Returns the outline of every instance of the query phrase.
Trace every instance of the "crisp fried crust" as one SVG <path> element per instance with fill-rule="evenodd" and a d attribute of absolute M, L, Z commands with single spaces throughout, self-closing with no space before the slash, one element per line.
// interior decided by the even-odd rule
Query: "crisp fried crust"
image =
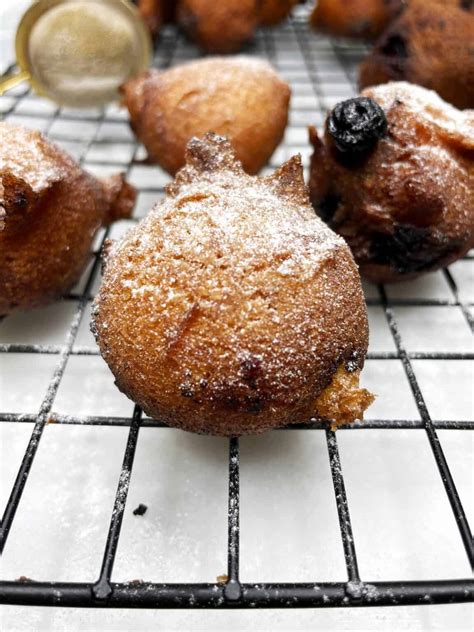
<path fill-rule="evenodd" d="M 380 139 L 370 154 L 348 164 L 340 158 L 328 131 L 321 140 L 313 129 L 310 136 L 315 150 L 311 160 L 310 191 L 313 204 L 320 216 L 348 242 L 364 276 L 377 283 L 402 281 L 445 266 L 462 256 L 474 243 L 474 112 L 458 110 L 444 102 L 434 92 L 401 81 L 363 90 L 362 95 L 374 99 L 383 109 L 388 125 L 386 136 Z"/>
<path fill-rule="evenodd" d="M 116 176 L 102 182 L 83 171 L 75 161 L 37 132 L 6 123 L 0 123 L 0 316 L 18 309 L 23 310 L 49 301 L 59 296 L 70 288 L 78 278 L 87 260 L 94 234 L 101 225 L 130 214 L 134 200 L 134 190 L 126 184 L 122 176 Z"/>
<path fill-rule="evenodd" d="M 242 47 L 244 43 L 252 39 L 258 22 L 258 0 L 203 0 L 180 0 L 177 12 L 177 21 L 191 40 L 205 51 L 212 53 L 227 53 L 238 52 Z"/>
<path fill-rule="evenodd" d="M 361 88 L 391 81 L 405 80 L 434 90 L 445 100 L 459 108 L 474 108 L 474 53 L 473 49 L 474 19 L 474 9 L 461 8 L 463 3 L 419 0 L 410 0 L 407 7 L 380 37 L 371 53 L 361 65 L 359 83 Z"/>
<path fill-rule="evenodd" d="M 290 90 L 288 86 L 266 62 L 245 57 L 225 58 L 217 57 L 187 63 L 165 72 L 151 70 L 126 83 L 122 89 L 125 103 L 129 110 L 132 129 L 147 148 L 149 159 L 173 174 L 184 165 L 186 143 L 194 136 L 200 136 L 210 131 L 226 135 L 232 142 L 246 172 L 255 173 L 264 166 L 283 136 L 287 121 Z"/>
<path fill-rule="evenodd" d="M 114 374 L 119 388 L 142 407 L 149 416 L 194 432 L 230 435 L 254 433 L 323 415 L 333 423 L 344 423 L 360 416 L 372 397 L 357 387 L 367 348 L 367 315 L 358 272 L 347 245 L 315 216 L 308 199 L 299 156 L 292 159 L 267 178 L 246 176 L 226 139 L 208 134 L 204 140 L 193 139 L 188 145 L 187 163 L 168 188 L 166 199 L 109 252 L 102 286 L 94 305 L 94 331 L 102 354 Z"/>

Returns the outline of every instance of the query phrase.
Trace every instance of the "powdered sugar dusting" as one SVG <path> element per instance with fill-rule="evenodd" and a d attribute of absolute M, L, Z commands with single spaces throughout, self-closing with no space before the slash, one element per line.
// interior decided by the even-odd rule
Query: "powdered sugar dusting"
<path fill-rule="evenodd" d="M 268 73 L 273 77 L 277 76 L 274 69 L 266 60 L 244 55 L 236 55 L 232 56 L 212 56 L 207 58 L 194 60 L 186 63 L 188 68 L 209 69 L 208 80 L 205 86 L 210 93 L 217 89 L 222 85 L 222 80 L 233 76 L 234 69 L 244 69 L 250 73 Z M 171 77 L 175 75 L 179 76 L 182 68 L 182 63 L 180 65 L 167 71 L 167 74 Z M 220 72 L 218 78 L 212 72 L 215 68 L 216 63 L 222 64 L 219 68 Z"/>
<path fill-rule="evenodd" d="M 443 100 L 436 92 L 408 82 L 390 82 L 382 85 L 365 89 L 362 94 L 373 97 L 386 111 L 394 104 L 406 104 L 412 114 L 418 115 L 425 121 L 441 130 L 445 133 L 456 137 L 467 147 L 469 146 L 474 149 L 474 110 L 460 110 Z"/>
<path fill-rule="evenodd" d="M 202 177 L 181 183 L 174 197 L 168 196 L 116 249 L 117 256 L 132 249 L 139 255 L 146 256 L 149 264 L 158 266 L 164 257 L 183 258 L 196 264 L 210 264 L 209 247 L 216 251 L 220 269 L 231 266 L 229 273 L 235 278 L 245 278 L 254 266 L 271 265 L 274 272 L 282 276 L 297 275 L 300 280 L 306 280 L 315 275 L 320 265 L 334 248 L 344 246 L 343 240 L 327 227 L 315 214 L 309 202 L 303 203 L 278 189 L 277 180 L 273 178 L 253 178 L 245 175 L 240 169 L 236 172 L 220 168 L 226 158 L 218 155 L 210 178 Z M 134 295 L 145 295 L 155 292 L 163 295 L 162 288 L 144 281 L 141 275 L 128 275 L 120 280 L 123 288 L 129 288 Z M 170 288 L 164 293 L 166 302 L 179 298 L 177 291 Z M 159 235 L 153 228 L 160 226 Z M 301 180 L 301 188 L 305 196 L 304 185 Z M 177 234 L 177 223 L 181 234 Z M 172 284 L 176 278 L 169 278 Z"/>
<path fill-rule="evenodd" d="M 357 272 L 345 242 L 317 218 L 309 202 L 299 159 L 294 157 L 272 176 L 263 178 L 246 176 L 224 139 L 211 135 L 204 140 L 191 142 L 187 164 L 167 191 L 167 198 L 116 246 L 108 259 L 103 284 L 94 312 L 99 345 L 114 374 L 126 357 L 126 376 L 118 380 L 128 393 L 128 378 L 140 383 L 140 389 L 131 396 L 150 414 L 158 414 L 146 400 L 150 397 L 154 402 L 177 398 L 181 415 L 183 405 L 198 405 L 200 412 L 193 415 L 195 425 L 205 421 L 202 405 L 207 401 L 210 407 L 229 406 L 247 413 L 256 413 L 263 409 L 285 422 L 297 420 L 292 414 L 304 401 L 306 420 L 314 413 L 314 399 L 327 383 L 339 364 L 360 350 L 355 362 L 360 369 L 365 354 L 367 329 L 365 307 Z M 229 433 L 229 419 L 220 412 L 219 421 Z M 152 365 L 163 378 L 150 378 L 148 371 Z M 167 417 L 171 409 L 160 408 L 159 415 Z"/>
<path fill-rule="evenodd" d="M 70 167 L 76 164 L 66 154 L 46 140 L 39 132 L 27 129 L 8 123 L 1 122 L 0 127 L 0 172 L 7 171 L 11 173 L 16 177 L 26 181 L 35 193 L 40 193 L 54 182 L 62 179 Z M 1 146 L 6 148 L 5 152 L 1 151 Z M 10 151 L 15 146 L 15 152 Z M 59 161 L 58 154 L 62 157 Z M 20 161 L 17 157 L 22 156 Z"/>

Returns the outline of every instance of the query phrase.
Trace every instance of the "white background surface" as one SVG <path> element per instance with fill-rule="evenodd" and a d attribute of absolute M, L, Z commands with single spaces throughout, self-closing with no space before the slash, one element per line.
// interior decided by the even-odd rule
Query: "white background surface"
<path fill-rule="evenodd" d="M 470 577 L 470 569 L 424 430 L 360 430 L 337 433 L 361 575 L 364 580 L 437 579 Z M 227 505 L 227 441 L 168 429 L 141 428 L 113 580 L 212 581 L 226 570 Z M 90 581 L 97 579 L 127 434 L 126 428 L 47 425 L 1 562 L 0 577 L 11 580 L 23 575 L 39 580 Z M 241 581 L 345 581 L 345 568 L 324 433 L 320 431 L 280 431 L 241 440 Z M 468 630 L 473 625 L 472 605 L 371 609 L 267 611 L 119 611 L 2 607 L 0 625 L 5 631 L 166 630 Z M 45 130 L 98 176 L 126 168 L 132 157 L 144 154 L 129 131 L 125 114 L 112 105 L 102 123 L 93 112 L 56 111 L 55 106 L 32 95 L 0 98 L 0 110 L 9 112 L 7 119 Z M 392 310 L 408 352 L 473 351 L 471 332 L 442 271 L 416 281 L 386 288 L 389 299 L 441 299 L 449 304 L 436 307 L 397 305 Z M 52 409 L 62 414 L 130 416 L 133 404 L 115 388 L 111 374 L 99 356 L 71 356 Z M 473 419 L 473 362 L 457 360 L 413 360 L 413 366 L 432 419 Z M 306 163 L 309 155 L 305 125 L 322 121 L 303 56 L 290 29 L 279 32 L 275 61 L 293 87 L 292 112 L 285 142 L 272 159 L 273 166 L 300 150 Z M 57 355 L 1 354 L 0 359 L 0 411 L 37 413 L 58 359 Z M 368 360 L 362 381 L 379 396 L 368 412 L 367 419 L 419 419 L 419 414 L 400 360 Z M 78 300 L 73 299 L 6 320 L 0 324 L 0 343 L 64 344 Z M 474 523 L 472 469 L 473 449 L 472 432 L 448 430 L 438 432 L 469 520 Z M 312 58 L 325 107 L 353 94 L 351 84 L 327 40 L 313 36 L 316 43 Z M 0 423 L 1 476 L 0 505 L 4 507 L 32 428 L 30 423 Z M 160 196 L 169 177 L 158 169 L 137 164 L 129 172 L 129 179 L 141 190 L 135 214 L 140 218 Z M 369 306 L 371 353 L 395 352 L 396 348 L 381 306 Z M 472 260 L 450 266 L 463 300 L 473 301 Z M 4 35 L 13 33 L 12 5 L 17 13 L 22 3 L 1 1 L 2 65 L 10 61 Z M 93 347 L 87 308 L 74 345 Z M 180 43 L 173 64 L 195 55 L 193 47 Z M 149 507 L 144 517 L 134 517 L 131 511 L 141 502 Z M 111 235 L 117 239 L 133 222 L 120 222 Z M 366 285 L 366 296 L 377 297 L 376 288 Z M 75 292 L 82 292 L 90 267 Z M 261 41 L 254 52 L 261 55 L 265 49 Z"/>

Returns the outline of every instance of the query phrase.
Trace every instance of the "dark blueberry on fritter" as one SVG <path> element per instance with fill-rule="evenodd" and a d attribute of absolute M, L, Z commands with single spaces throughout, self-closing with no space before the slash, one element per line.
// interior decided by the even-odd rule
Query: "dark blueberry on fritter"
<path fill-rule="evenodd" d="M 406 274 L 428 270 L 436 266 L 437 262 L 443 260 L 456 250 L 458 243 L 453 243 L 440 232 L 429 228 L 412 226 L 407 224 L 395 224 L 393 234 L 374 234 L 371 241 L 371 258 L 374 263 L 389 265 L 396 271 Z"/>
<path fill-rule="evenodd" d="M 387 129 L 387 121 L 383 110 L 373 99 L 365 97 L 358 97 L 338 103 L 328 117 L 326 125 L 335 146 L 341 157 L 348 159 L 359 157 L 370 152 L 385 134 Z"/>

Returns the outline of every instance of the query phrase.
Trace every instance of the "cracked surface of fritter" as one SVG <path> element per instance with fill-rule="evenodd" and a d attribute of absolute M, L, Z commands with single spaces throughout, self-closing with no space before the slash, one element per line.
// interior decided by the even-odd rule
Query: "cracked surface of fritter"
<path fill-rule="evenodd" d="M 119 243 L 113 246 L 107 258 L 103 283 L 93 308 L 94 330 L 102 354 L 114 374 L 119 388 L 154 418 L 190 431 L 226 435 L 257 433 L 290 423 L 303 422 L 322 414 L 334 424 L 345 423 L 361 416 L 373 397 L 357 385 L 367 348 L 367 315 L 358 272 L 347 245 L 315 216 L 304 184 L 300 159 L 296 156 L 269 177 L 250 177 L 243 171 L 226 139 L 209 133 L 203 140 L 193 139 L 188 145 L 187 164 L 168 188 L 166 198 Z"/>
<path fill-rule="evenodd" d="M 341 154 L 328 130 L 321 140 L 312 128 L 311 133 L 314 150 L 311 162 L 310 191 L 312 202 L 318 214 L 348 242 L 364 276 L 377 283 L 406 280 L 447 265 L 463 255 L 474 243 L 474 112 L 460 111 L 443 101 L 432 91 L 403 82 L 395 82 L 364 90 L 361 95 L 374 100 L 382 109 L 386 118 L 386 132 L 365 155 L 357 156 L 350 162 Z"/>
<path fill-rule="evenodd" d="M 122 89 L 125 104 L 129 110 L 131 127 L 147 150 L 150 161 L 159 164 L 172 175 L 184 165 L 186 144 L 194 136 L 201 136 L 209 131 L 224 135 L 230 139 L 245 170 L 252 174 L 257 172 L 264 166 L 282 138 L 287 123 L 290 89 L 267 62 L 243 56 L 229 58 L 213 57 L 187 63 L 164 72 L 151 70 L 127 82 Z"/>
<path fill-rule="evenodd" d="M 101 181 L 86 173 L 74 160 L 38 132 L 7 123 L 0 123 L 0 315 L 46 303 L 59 297 L 76 282 L 87 261 L 93 237 L 100 226 L 130 215 L 136 194 L 120 174 Z"/>

